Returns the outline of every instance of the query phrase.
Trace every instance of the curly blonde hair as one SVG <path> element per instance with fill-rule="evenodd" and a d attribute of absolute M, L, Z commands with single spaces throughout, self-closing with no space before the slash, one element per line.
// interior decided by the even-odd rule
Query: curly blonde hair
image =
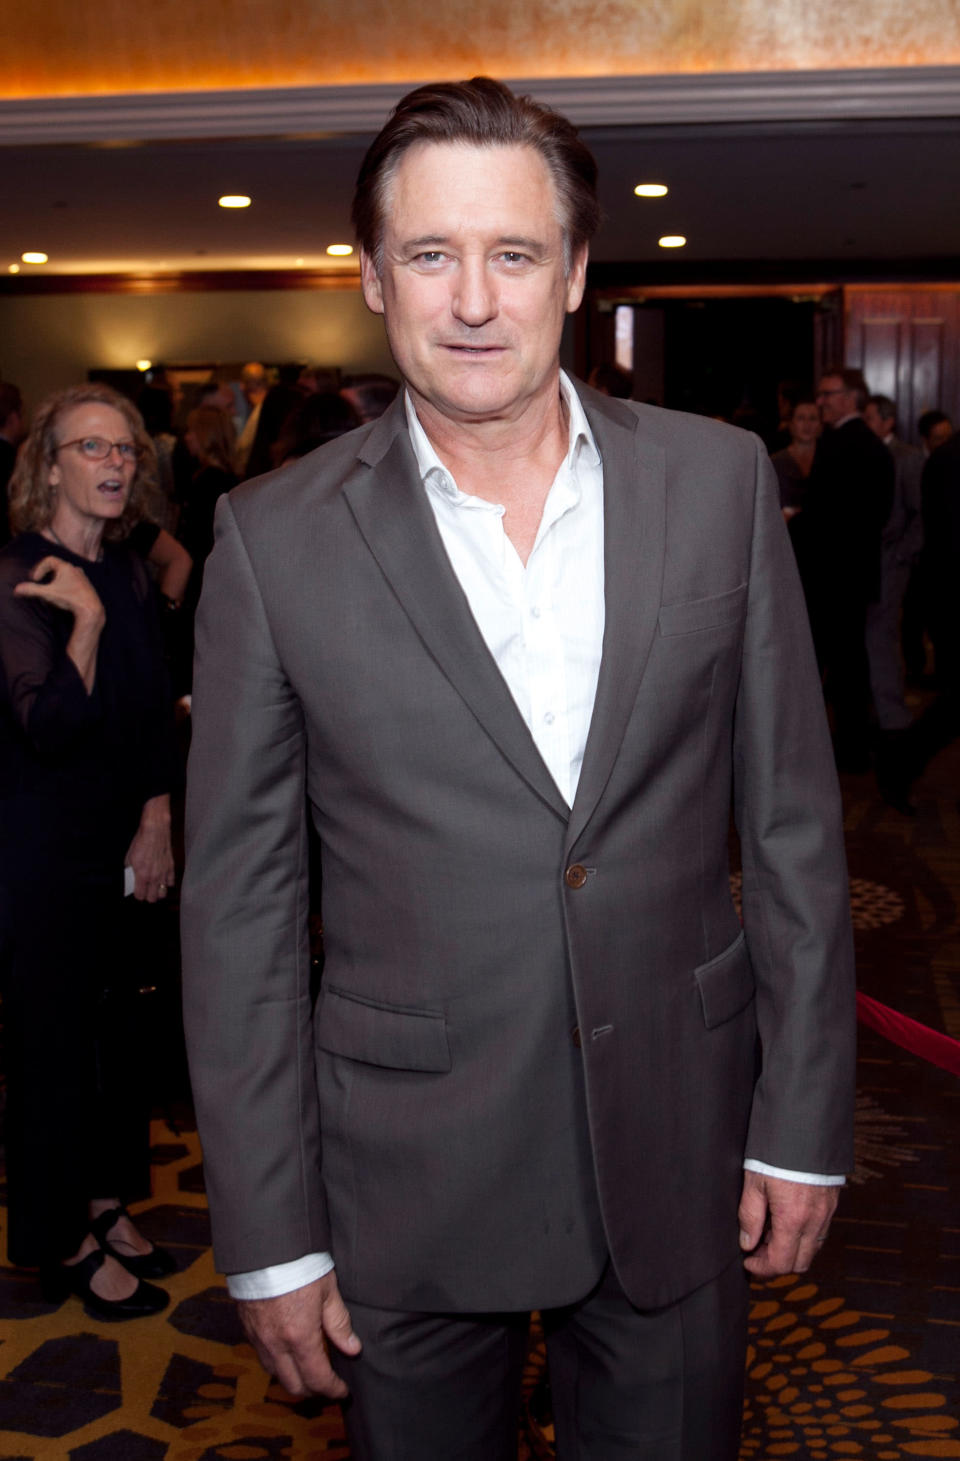
<path fill-rule="evenodd" d="M 118 411 L 125 419 L 138 451 L 138 462 L 125 508 L 120 518 L 106 523 L 104 537 L 111 540 L 123 540 L 137 522 L 145 518 L 162 525 L 164 518 L 164 498 L 158 485 L 156 448 L 144 427 L 140 414 L 130 400 L 106 384 L 87 383 L 62 390 L 46 398 L 34 413 L 30 431 L 23 443 L 9 486 L 9 508 L 11 528 L 15 532 L 40 531 L 51 523 L 56 508 L 56 492 L 48 480 L 58 445 L 57 428 L 64 413 L 78 406 L 89 404 L 106 405 Z"/>

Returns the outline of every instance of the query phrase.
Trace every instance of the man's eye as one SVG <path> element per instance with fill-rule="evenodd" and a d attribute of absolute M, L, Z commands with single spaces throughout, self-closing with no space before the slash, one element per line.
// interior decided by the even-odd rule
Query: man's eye
<path fill-rule="evenodd" d="M 501 256 L 502 260 L 508 264 L 521 264 L 527 262 L 528 256 L 520 252 L 507 250 L 503 252 Z"/>
<path fill-rule="evenodd" d="M 422 264 L 431 265 L 437 264 L 443 260 L 445 256 L 441 251 L 424 251 L 416 256 L 418 262 Z"/>

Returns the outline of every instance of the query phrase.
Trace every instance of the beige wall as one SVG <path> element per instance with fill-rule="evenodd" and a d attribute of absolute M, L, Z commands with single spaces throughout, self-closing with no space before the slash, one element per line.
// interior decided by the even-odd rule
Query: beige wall
<path fill-rule="evenodd" d="M 358 290 L 195 292 L 138 296 L 100 293 L 0 297 L 0 377 L 18 383 L 31 406 L 50 391 L 85 379 L 89 368 L 131 368 L 139 358 L 184 363 L 262 358 L 270 361 L 307 360 L 315 364 L 338 365 L 346 371 L 379 370 L 395 373 L 379 318 L 368 313 Z"/>
<path fill-rule="evenodd" d="M 411 81 L 485 73 L 506 77 L 591 76 L 724 71 L 960 64 L 960 7 L 955 0 L 865 0 L 845 8 L 833 0 L 540 0 L 524 5 L 512 0 L 451 0 L 443 6 L 421 4 L 421 0 L 360 0 L 349 6 L 322 0 L 210 0 L 188 7 L 180 0 L 153 0 L 145 7 L 118 0 L 79 5 L 73 0 L 45 0 L 44 5 L 8 5 L 4 21 L 1 97 Z"/>

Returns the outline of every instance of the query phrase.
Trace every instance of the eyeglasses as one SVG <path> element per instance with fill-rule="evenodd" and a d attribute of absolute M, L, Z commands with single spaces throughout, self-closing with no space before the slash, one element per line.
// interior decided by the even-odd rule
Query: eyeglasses
<path fill-rule="evenodd" d="M 109 457 L 112 451 L 116 449 L 125 463 L 136 463 L 141 455 L 140 449 L 134 442 L 128 441 L 112 442 L 97 436 L 91 436 L 60 443 L 54 450 L 59 451 L 71 446 L 78 447 L 82 456 L 91 461 L 102 461 Z"/>
<path fill-rule="evenodd" d="M 834 388 L 817 390 L 816 399 L 841 394 L 847 394 L 847 388 Z"/>

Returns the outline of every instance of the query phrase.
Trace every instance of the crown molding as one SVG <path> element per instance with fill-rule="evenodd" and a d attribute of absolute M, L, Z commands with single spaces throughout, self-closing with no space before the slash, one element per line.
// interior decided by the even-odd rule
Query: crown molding
<path fill-rule="evenodd" d="M 580 127 L 727 122 L 761 122 L 960 117 L 960 67 L 917 67 L 850 70 L 716 73 L 658 76 L 624 76 L 518 79 L 510 85 L 556 108 Z M 101 95 L 0 100 L 0 144 L 87 143 L 264 136 L 370 134 L 378 130 L 397 101 L 415 84 L 410 83 Z"/>

